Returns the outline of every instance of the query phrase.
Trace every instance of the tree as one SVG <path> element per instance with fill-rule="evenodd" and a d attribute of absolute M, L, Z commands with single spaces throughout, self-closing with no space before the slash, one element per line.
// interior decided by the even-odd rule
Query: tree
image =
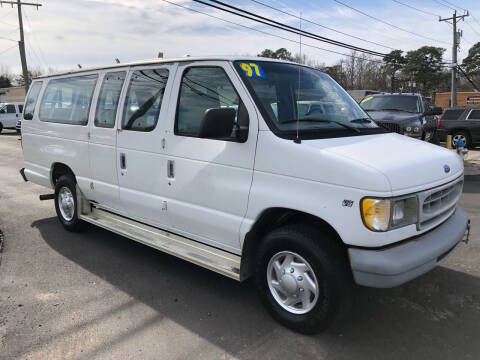
<path fill-rule="evenodd" d="M 42 75 L 43 73 L 44 72 L 40 69 L 30 69 L 32 70 L 28 70 L 28 76 L 31 83 L 31 80 Z M 15 82 L 17 86 L 25 87 L 25 80 L 23 74 L 22 74 L 15 76 Z"/>
<path fill-rule="evenodd" d="M 468 56 L 463 60 L 462 66 L 463 66 L 465 71 L 470 75 L 480 75 L 480 42 L 478 42 L 472 46 L 469 50 Z"/>
<path fill-rule="evenodd" d="M 7 88 L 12 86 L 12 84 L 10 78 L 5 75 L 0 75 L 0 88 Z"/>
<path fill-rule="evenodd" d="M 405 57 L 406 64 L 403 69 L 403 73 L 411 80 L 421 85 L 421 92 L 426 95 L 429 94 L 436 89 L 441 82 L 442 68 L 442 59 L 445 49 L 437 47 L 428 46 L 424 46 L 416 50 L 409 51 Z"/>
<path fill-rule="evenodd" d="M 405 58 L 402 50 L 393 50 L 383 58 L 387 72 L 390 77 L 390 92 L 396 92 L 396 86 L 395 81 L 397 72 L 403 68 L 406 62 Z"/>
<path fill-rule="evenodd" d="M 262 57 L 278 59 L 292 61 L 295 59 L 294 58 L 290 52 L 285 48 L 280 48 L 275 51 L 273 51 L 270 49 L 266 49 L 261 52 L 258 56 Z"/>

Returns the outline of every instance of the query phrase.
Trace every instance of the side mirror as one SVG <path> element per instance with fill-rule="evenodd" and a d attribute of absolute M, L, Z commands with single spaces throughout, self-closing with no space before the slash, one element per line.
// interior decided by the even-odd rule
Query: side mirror
<path fill-rule="evenodd" d="M 443 113 L 443 109 L 440 107 L 434 107 L 425 111 L 424 114 L 425 116 L 436 115 L 441 115 Z"/>
<path fill-rule="evenodd" d="M 211 108 L 206 110 L 205 110 L 200 126 L 199 137 L 202 138 L 216 139 L 229 138 L 231 135 L 235 124 L 236 112 L 235 108 Z"/>
<path fill-rule="evenodd" d="M 31 113 L 25 113 L 23 116 L 24 119 L 27 120 L 32 120 L 33 118 L 33 114 Z"/>

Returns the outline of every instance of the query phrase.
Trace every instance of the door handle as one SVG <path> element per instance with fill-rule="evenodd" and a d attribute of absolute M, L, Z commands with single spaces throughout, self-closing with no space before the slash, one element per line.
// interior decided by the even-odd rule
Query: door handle
<path fill-rule="evenodd" d="M 120 168 L 124 170 L 126 169 L 126 157 L 125 153 L 120 153 Z"/>
<path fill-rule="evenodd" d="M 167 163 L 167 177 L 170 179 L 174 179 L 175 175 L 174 166 L 174 161 L 172 160 L 168 160 Z"/>

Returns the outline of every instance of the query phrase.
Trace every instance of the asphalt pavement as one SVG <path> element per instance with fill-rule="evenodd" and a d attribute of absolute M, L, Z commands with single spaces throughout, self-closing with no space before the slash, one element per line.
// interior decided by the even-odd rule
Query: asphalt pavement
<path fill-rule="evenodd" d="M 18 172 L 23 165 L 19 136 L 6 131 L 0 135 L 0 229 L 3 233 L 3 251 L 0 255 L 0 359 L 287 359 L 456 359 L 480 359 L 480 229 L 480 176 L 467 176 L 461 206 L 472 217 L 473 229 L 470 244 L 463 245 L 441 265 L 429 273 L 403 286 L 392 289 L 357 288 L 355 305 L 347 320 L 324 333 L 313 336 L 303 336 L 285 329 L 270 318 L 257 299 L 252 282 L 239 283 L 99 228 L 91 227 L 84 233 L 72 234 L 63 229 L 57 219 L 52 201 L 38 201 L 38 195 L 49 192 L 45 188 L 23 181 Z"/>

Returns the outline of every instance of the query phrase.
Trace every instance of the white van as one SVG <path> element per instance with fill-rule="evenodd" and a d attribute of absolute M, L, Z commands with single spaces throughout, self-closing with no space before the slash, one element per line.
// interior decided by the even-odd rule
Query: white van
<path fill-rule="evenodd" d="M 16 129 L 17 122 L 21 117 L 23 109 L 23 103 L 2 103 L 0 106 L 0 134 L 3 129 Z"/>
<path fill-rule="evenodd" d="M 392 133 L 377 125 L 340 86 L 327 75 L 315 69 L 287 62 L 258 58 L 218 57 L 144 61 L 39 78 L 32 83 L 27 99 L 22 124 L 24 164 L 21 174 L 25 179 L 55 190 L 54 194 L 42 196 L 54 199 L 59 220 L 67 230 L 76 231 L 91 223 L 240 281 L 253 275 L 262 301 L 277 320 L 296 331 L 311 333 L 323 330 L 346 309 L 353 299 L 353 283 L 373 287 L 393 287 L 411 280 L 432 269 L 468 237 L 470 224 L 466 213 L 457 207 L 463 186 L 463 161 L 457 154 L 434 145 Z"/>

